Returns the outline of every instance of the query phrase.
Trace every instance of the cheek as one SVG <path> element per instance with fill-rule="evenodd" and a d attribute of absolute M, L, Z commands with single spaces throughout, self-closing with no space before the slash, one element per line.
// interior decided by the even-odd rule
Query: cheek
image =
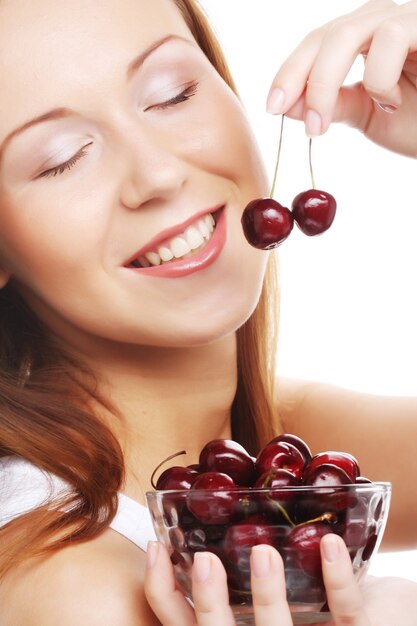
<path fill-rule="evenodd" d="M 255 197 L 268 195 L 269 185 L 264 164 L 262 160 L 258 146 L 242 106 L 236 96 L 220 78 L 216 81 L 215 88 L 205 89 L 201 95 L 197 106 L 190 107 L 186 125 L 180 126 L 181 140 L 181 150 L 185 158 L 192 156 L 194 164 L 215 175 L 230 180 L 236 184 L 248 201 Z"/>
<path fill-rule="evenodd" d="M 98 254 L 98 244 L 101 226 L 99 218 L 100 212 L 93 209 L 91 203 L 87 206 L 85 200 L 81 202 L 75 198 L 66 198 L 65 202 L 51 202 L 50 194 L 44 198 L 40 195 L 34 198 L 32 193 L 30 200 L 20 196 L 17 202 L 6 198 L 1 204 L 2 208 L 0 220 L 0 238 L 1 260 L 3 267 L 12 273 L 17 280 L 30 286 L 44 285 L 46 280 L 53 282 L 70 280 L 74 272 L 79 271 L 83 261 L 91 263 Z"/>

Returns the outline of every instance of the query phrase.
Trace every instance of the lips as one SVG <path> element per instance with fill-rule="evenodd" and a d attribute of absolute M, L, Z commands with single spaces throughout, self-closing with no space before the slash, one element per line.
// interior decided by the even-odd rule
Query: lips
<path fill-rule="evenodd" d="M 124 263 L 124 267 L 136 267 L 145 268 L 154 265 L 159 265 L 161 258 L 158 262 L 158 252 L 162 251 L 161 257 L 164 261 L 164 254 L 171 250 L 172 243 L 174 242 L 174 253 L 176 243 L 181 241 L 183 237 L 186 242 L 185 233 L 198 229 L 199 226 L 204 233 L 204 224 L 208 224 L 213 230 L 224 205 L 200 211 L 185 221 L 173 227 L 165 229 L 153 238 Z M 171 252 L 169 262 L 176 261 Z M 208 230 L 205 239 L 209 239 Z"/>

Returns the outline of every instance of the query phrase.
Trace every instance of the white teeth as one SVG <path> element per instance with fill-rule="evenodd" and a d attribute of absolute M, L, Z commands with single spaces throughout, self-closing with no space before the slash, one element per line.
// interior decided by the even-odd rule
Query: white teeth
<path fill-rule="evenodd" d="M 159 254 L 153 252 L 149 252 L 145 254 L 145 256 L 149 263 L 154 266 L 157 266 L 161 264 L 161 259 L 159 255 Z"/>
<path fill-rule="evenodd" d="M 157 252 L 153 251 L 148 252 L 144 255 L 140 257 L 131 265 L 145 268 L 156 266 L 181 258 L 204 245 L 211 237 L 215 227 L 216 223 L 212 215 L 208 214 L 192 226 L 188 227 L 182 235 L 175 237 L 167 244 L 158 248 Z"/>
<path fill-rule="evenodd" d="M 191 226 L 185 231 L 184 236 L 191 249 L 192 250 L 196 249 L 201 246 L 204 242 L 204 238 L 200 231 L 196 227 Z"/>
<path fill-rule="evenodd" d="M 197 225 L 200 231 L 205 239 L 208 239 L 210 235 L 210 232 L 206 223 L 205 220 L 200 220 Z"/>
<path fill-rule="evenodd" d="M 205 222 L 208 228 L 210 233 L 212 233 L 214 229 L 214 219 L 211 214 L 208 214 L 205 218 Z"/>
<path fill-rule="evenodd" d="M 184 238 L 180 237 L 176 237 L 170 241 L 170 248 L 175 258 L 179 258 L 192 251 L 190 247 Z"/>
<path fill-rule="evenodd" d="M 158 253 L 162 260 L 162 261 L 166 262 L 171 260 L 175 257 L 174 256 L 172 252 L 169 248 L 165 247 L 161 247 L 158 249 Z"/>

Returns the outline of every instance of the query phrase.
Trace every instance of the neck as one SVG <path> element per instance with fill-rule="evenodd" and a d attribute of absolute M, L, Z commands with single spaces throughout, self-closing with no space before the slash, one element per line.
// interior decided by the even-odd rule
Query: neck
<path fill-rule="evenodd" d="M 114 347 L 104 355 L 100 353 L 99 368 L 94 363 L 94 370 L 98 372 L 104 394 L 119 413 L 121 419 L 107 413 L 106 418 L 121 445 L 125 458 L 127 479 L 123 492 L 143 502 L 143 492 L 151 488 L 150 477 L 154 468 L 167 457 L 184 449 L 188 453 L 171 461 L 171 465 L 187 465 L 198 462 L 199 453 L 204 444 L 213 439 L 231 437 L 231 407 L 236 390 L 237 378 L 236 343 L 235 336 L 231 335 L 215 343 L 200 347 L 175 349 L 129 346 Z"/>

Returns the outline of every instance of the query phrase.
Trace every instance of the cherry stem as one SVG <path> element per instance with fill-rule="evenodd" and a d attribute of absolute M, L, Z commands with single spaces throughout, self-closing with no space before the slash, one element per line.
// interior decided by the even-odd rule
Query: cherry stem
<path fill-rule="evenodd" d="M 325 513 L 318 517 L 301 523 L 296 526 L 300 526 L 316 522 L 325 521 L 330 523 L 334 523 L 337 521 L 337 517 L 335 514 L 328 512 L 329 513 Z"/>
<path fill-rule="evenodd" d="M 312 184 L 312 188 L 315 189 L 315 182 L 313 169 L 312 164 L 312 138 L 310 138 L 309 141 L 309 158 L 310 172 Z"/>
<path fill-rule="evenodd" d="M 275 168 L 273 181 L 271 190 L 270 194 L 270 198 L 273 199 L 274 195 L 277 178 L 279 162 L 280 160 L 281 148 L 282 144 L 283 134 L 284 121 L 285 115 L 282 115 L 280 133 L 279 143 L 277 156 Z"/>
<path fill-rule="evenodd" d="M 160 463 L 157 466 L 154 470 L 151 476 L 151 483 L 152 487 L 156 490 L 157 488 L 155 483 L 154 482 L 154 477 L 159 468 L 167 462 L 179 456 L 186 454 L 186 450 L 181 451 L 169 456 Z"/>
<path fill-rule="evenodd" d="M 295 525 L 296 526 L 294 522 L 292 521 L 284 507 L 277 501 L 272 498 L 272 497 L 268 495 L 267 498 L 269 500 L 276 506 L 284 517 L 294 529 Z"/>

